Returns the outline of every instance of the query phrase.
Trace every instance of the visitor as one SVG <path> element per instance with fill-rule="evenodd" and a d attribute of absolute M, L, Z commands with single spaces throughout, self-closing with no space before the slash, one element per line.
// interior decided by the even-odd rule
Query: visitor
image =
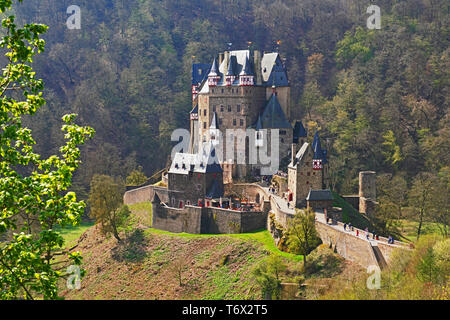
<path fill-rule="evenodd" d="M 356 236 L 359 237 L 359 230 L 357 228 L 356 232 Z"/>
<path fill-rule="evenodd" d="M 346 231 L 347 224 L 345 222 L 344 227 L 344 231 Z"/>
<path fill-rule="evenodd" d="M 348 226 L 349 228 L 349 230 L 353 231 L 353 230 L 352 226 L 351 221 Z"/>

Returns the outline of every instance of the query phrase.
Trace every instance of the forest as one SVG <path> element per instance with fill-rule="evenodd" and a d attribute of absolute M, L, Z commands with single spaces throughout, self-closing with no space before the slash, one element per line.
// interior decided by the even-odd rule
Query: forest
<path fill-rule="evenodd" d="M 285 61 L 292 90 L 292 108 L 296 118 L 303 120 L 310 132 L 320 131 L 329 153 L 333 189 L 342 194 L 356 193 L 358 180 L 357 173 L 362 170 L 375 170 L 380 176 L 380 197 L 385 196 L 390 206 L 407 201 L 406 191 L 416 186 L 418 193 L 426 182 L 432 187 L 440 186 L 441 194 L 448 195 L 450 154 L 449 99 L 450 63 L 448 2 L 444 0 L 388 0 L 371 1 L 349 0 L 220 0 L 80 0 L 76 3 L 81 9 L 81 30 L 69 30 L 66 25 L 67 9 L 73 1 L 29 0 L 15 6 L 18 21 L 42 23 L 50 27 L 43 37 L 46 42 L 46 51 L 35 58 L 34 71 L 44 80 L 46 105 L 28 122 L 38 143 L 37 149 L 44 157 L 55 153 L 63 138 L 60 128 L 62 114 L 77 113 L 79 124 L 92 126 L 96 131 L 95 137 L 82 148 L 83 164 L 75 175 L 74 188 L 81 198 L 87 199 L 90 182 L 95 173 L 125 178 L 141 166 L 147 177 L 166 166 L 171 149 L 170 136 L 174 128 L 189 128 L 188 112 L 191 108 L 190 84 L 192 62 L 209 63 L 217 52 L 226 50 L 229 42 L 235 50 L 247 48 L 249 41 L 255 49 L 270 51 L 281 40 L 279 50 Z M 370 31 L 366 25 L 367 17 L 366 8 L 374 3 L 381 8 L 382 29 Z"/>

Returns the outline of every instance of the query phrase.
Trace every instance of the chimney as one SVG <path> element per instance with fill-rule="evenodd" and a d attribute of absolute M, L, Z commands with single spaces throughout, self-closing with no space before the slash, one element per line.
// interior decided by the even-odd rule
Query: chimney
<path fill-rule="evenodd" d="M 228 66 L 230 58 L 230 51 L 225 51 L 224 53 L 224 57 L 225 65 L 224 72 L 226 73 Z"/>
<path fill-rule="evenodd" d="M 295 165 L 296 156 L 297 152 L 297 144 L 293 143 L 291 146 L 291 159 L 292 165 Z"/>
<path fill-rule="evenodd" d="M 219 53 L 219 67 L 221 65 L 224 59 L 224 53 Z"/>
<path fill-rule="evenodd" d="M 256 85 L 261 85 L 262 83 L 261 64 L 261 53 L 259 50 L 255 50 L 254 53 L 254 63 L 255 81 Z"/>

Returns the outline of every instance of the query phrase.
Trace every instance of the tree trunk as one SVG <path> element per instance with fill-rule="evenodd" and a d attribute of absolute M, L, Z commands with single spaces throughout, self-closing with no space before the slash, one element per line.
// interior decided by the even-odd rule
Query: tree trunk
<path fill-rule="evenodd" d="M 115 224 L 114 223 L 112 224 L 113 230 L 113 234 L 115 238 L 116 238 L 118 242 L 121 242 L 122 241 L 121 238 L 120 238 Z"/>
<path fill-rule="evenodd" d="M 417 236 L 417 240 L 419 240 L 420 235 L 423 222 L 423 210 L 422 208 L 419 219 L 419 224 Z"/>

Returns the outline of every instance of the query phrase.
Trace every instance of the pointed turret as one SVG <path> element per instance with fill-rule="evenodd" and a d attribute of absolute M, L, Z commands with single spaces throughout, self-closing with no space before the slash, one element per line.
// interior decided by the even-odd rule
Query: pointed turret
<path fill-rule="evenodd" d="M 213 59 L 213 63 L 211 69 L 211 70 L 208 76 L 218 76 L 219 74 L 219 72 L 216 61 L 216 58 Z"/>
<path fill-rule="evenodd" d="M 307 137 L 307 132 L 301 121 L 296 121 L 294 128 L 293 135 L 293 142 L 298 144 L 301 138 L 305 138 Z M 305 139 L 301 139 L 303 140 Z M 301 144 L 303 144 L 302 142 Z"/>
<path fill-rule="evenodd" d="M 210 134 L 210 139 L 214 145 L 217 145 L 219 142 L 219 136 L 220 132 L 219 129 L 219 125 L 216 112 L 214 112 L 213 115 L 213 117 L 211 121 L 210 130 L 209 128 Z"/>
<path fill-rule="evenodd" d="M 214 58 L 210 73 L 208 75 L 208 85 L 211 87 L 217 86 L 218 83 L 220 79 L 220 72 L 215 58 Z"/>
<path fill-rule="evenodd" d="M 246 57 L 242 69 L 239 76 L 240 84 L 242 86 L 253 86 L 254 84 L 254 77 L 252 72 L 250 68 L 250 63 L 247 55 Z"/>
<path fill-rule="evenodd" d="M 233 60 L 235 60 L 235 57 L 233 56 L 231 56 L 229 60 L 228 66 L 226 74 L 226 84 L 227 86 L 231 86 L 233 83 L 235 79 L 235 74 L 233 64 Z"/>
<path fill-rule="evenodd" d="M 313 169 L 316 170 L 320 170 L 323 168 L 323 164 L 326 164 L 327 160 L 326 159 L 326 151 L 322 150 L 320 140 L 319 134 L 320 133 L 316 132 L 313 142 L 312 146 L 314 154 L 313 159 Z"/>

